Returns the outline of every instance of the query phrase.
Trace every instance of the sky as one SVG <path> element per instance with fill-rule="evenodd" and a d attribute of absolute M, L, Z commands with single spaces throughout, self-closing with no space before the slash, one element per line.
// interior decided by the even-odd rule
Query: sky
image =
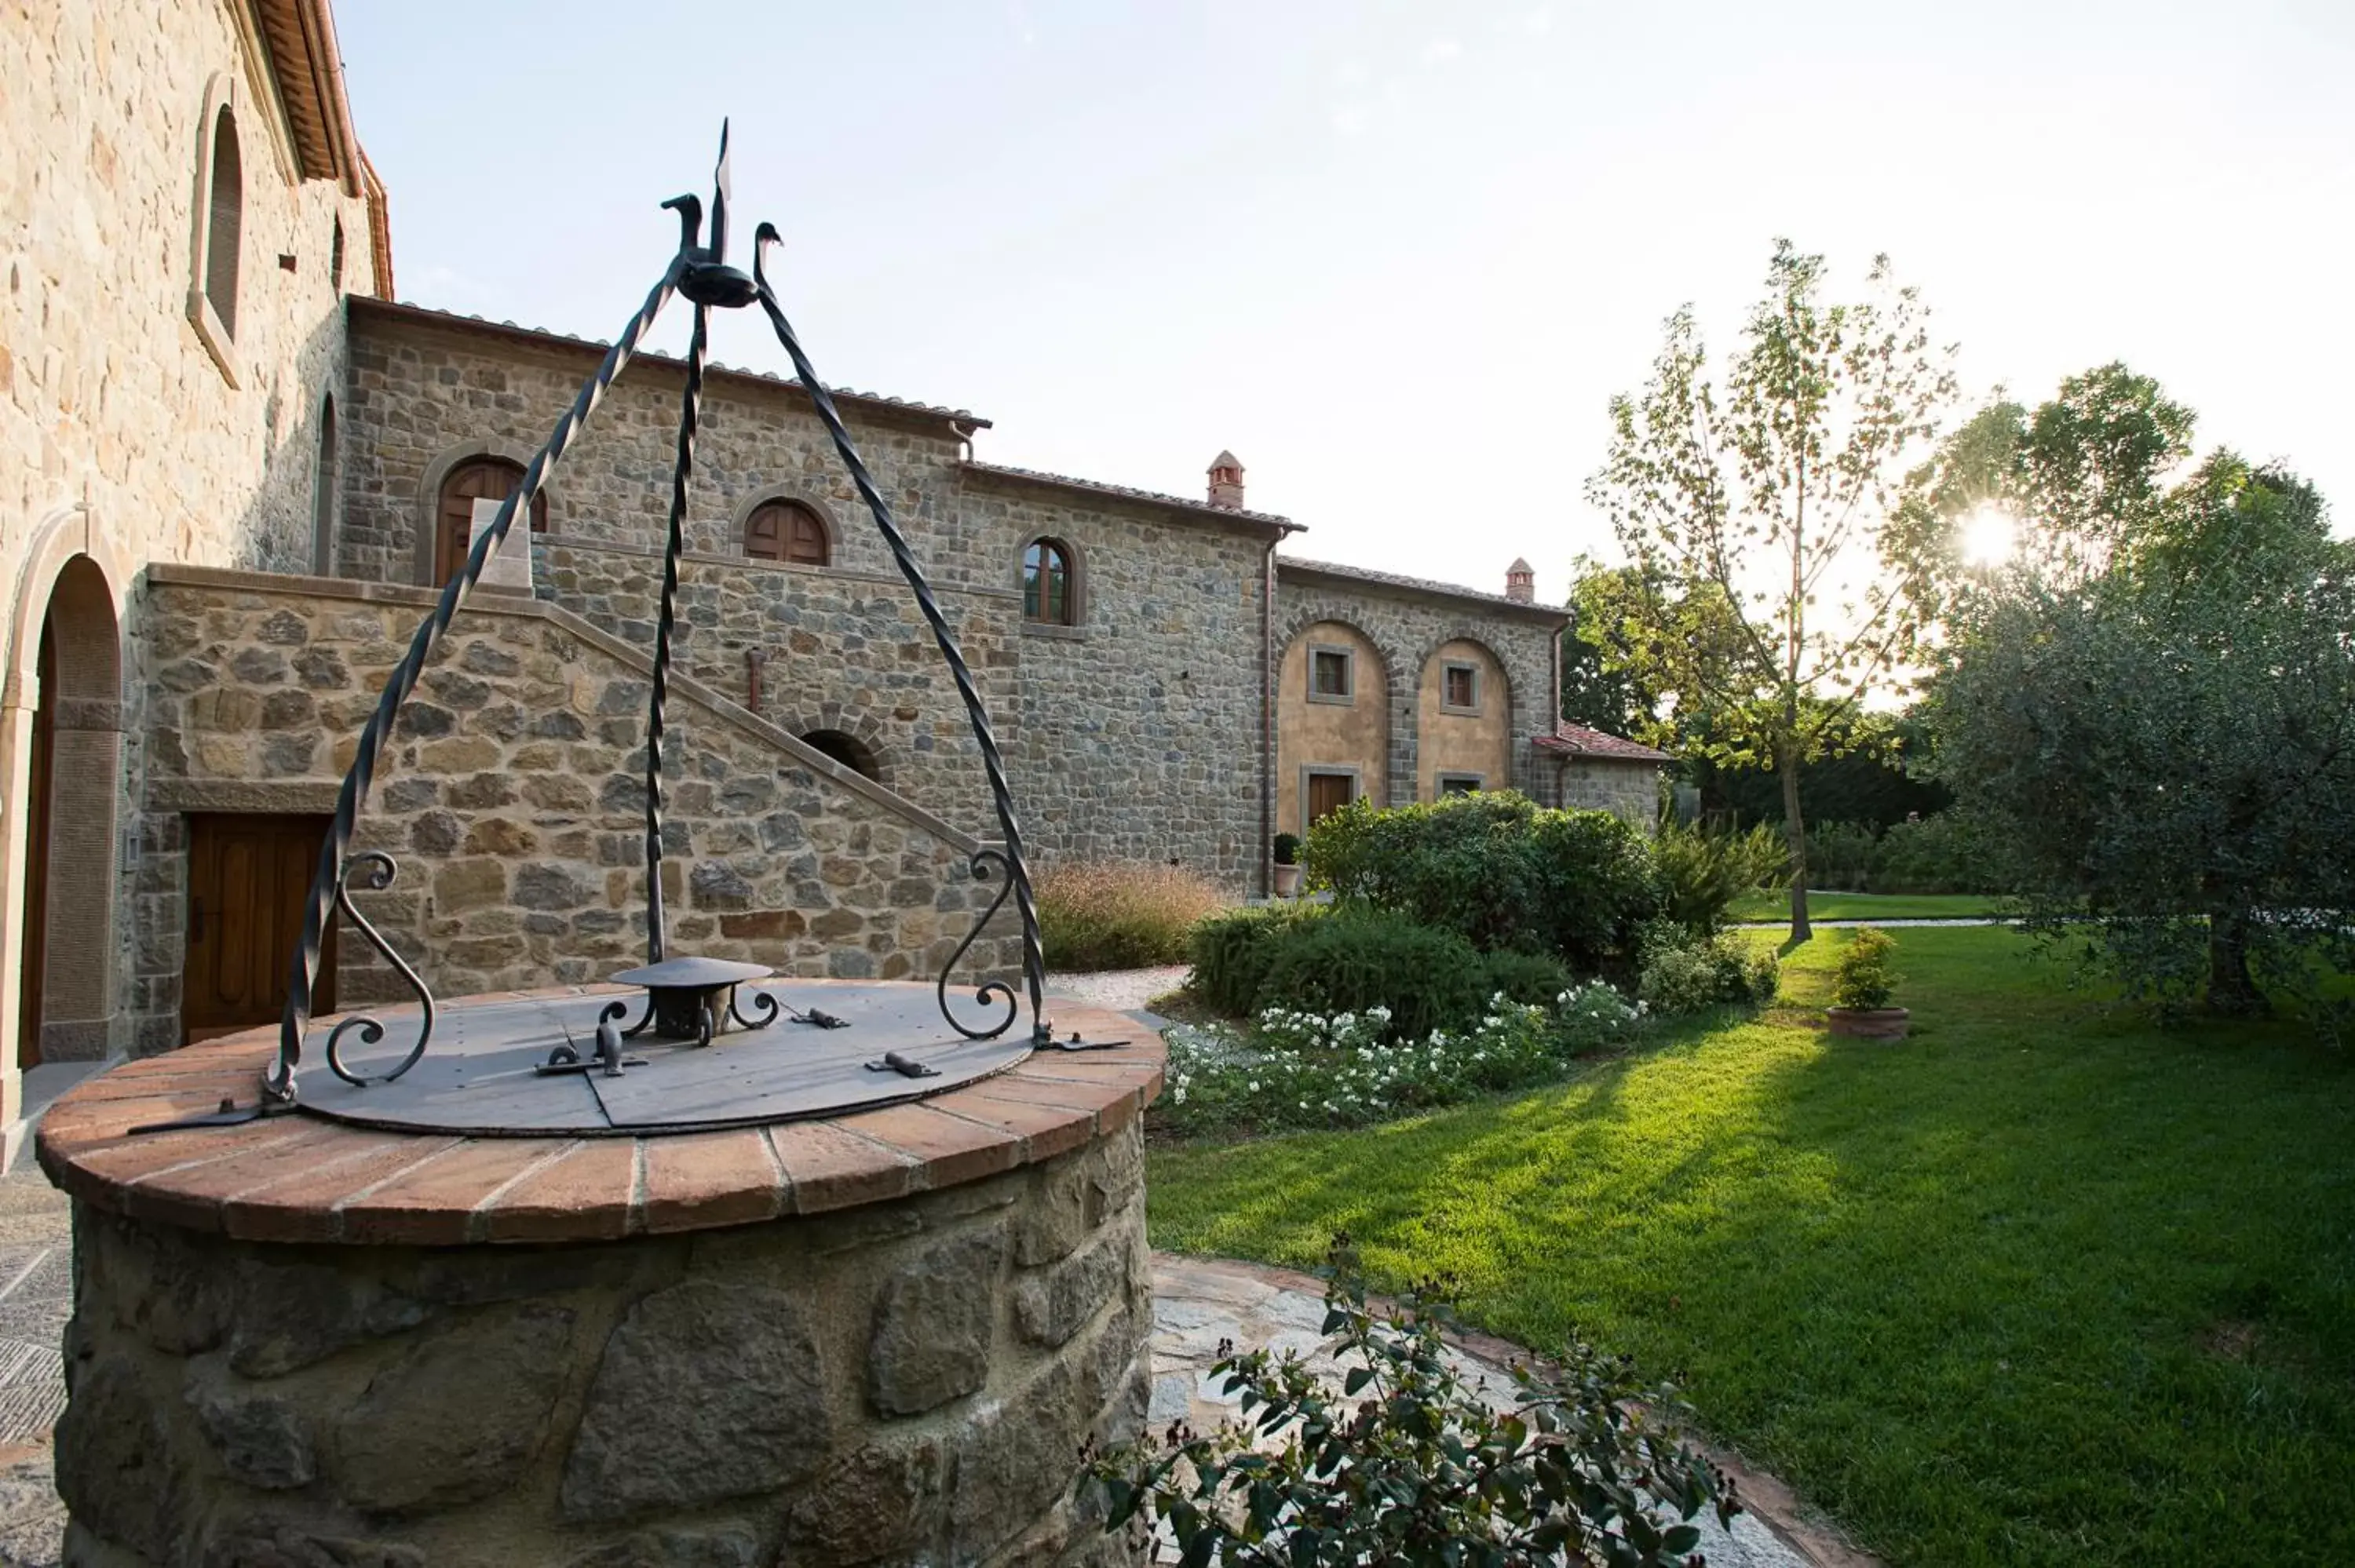
<path fill-rule="evenodd" d="M 1308 526 L 1286 553 L 1500 590 L 1514 556 L 1535 565 L 1540 599 L 1559 603 L 1579 555 L 1614 553 L 1583 485 L 1605 454 L 1608 399 L 1644 383 L 1668 313 L 1691 302 L 1721 360 L 1783 236 L 1830 260 L 1834 294 L 1855 291 L 1876 252 L 1923 291 L 1974 404 L 1999 386 L 2032 404 L 2072 372 L 2121 358 L 2200 413 L 2198 440 L 2291 463 L 2336 498 L 2339 532 L 2354 526 L 2355 123 L 2355 4 L 2060 0 L 1419 4 L 893 3 L 698 5 L 339 0 L 336 20 L 357 130 L 389 189 L 398 294 L 420 304 L 610 339 L 669 260 L 678 231 L 662 199 L 709 187 L 720 117 L 731 117 L 738 253 L 764 217 L 785 236 L 772 278 L 828 383 L 970 409 L 991 419 L 978 458 L 1197 497 L 1221 447 L 1246 464 L 1249 504 Z M 715 359 L 783 372 L 783 355 L 751 311 L 714 323 Z M 685 312 L 675 306 L 653 343 L 683 347 Z"/>

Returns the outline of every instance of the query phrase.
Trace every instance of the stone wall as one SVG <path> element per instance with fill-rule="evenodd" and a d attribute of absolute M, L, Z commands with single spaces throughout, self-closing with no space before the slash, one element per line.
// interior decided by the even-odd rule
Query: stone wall
<path fill-rule="evenodd" d="M 345 234 L 344 288 L 374 289 L 367 204 L 329 180 L 300 178 L 261 41 L 245 34 L 237 7 L 218 0 L 129 11 L 101 5 L 11 6 L 0 30 L 0 209 L 10 216 L 0 240 L 0 563 L 12 583 L 31 531 L 58 506 L 81 503 L 124 556 L 295 570 L 311 566 L 313 482 L 323 394 L 341 381 L 342 330 L 329 255 L 337 222 Z M 231 384 L 205 346 L 188 313 L 205 110 L 226 95 L 242 150 L 244 199 Z"/>
<path fill-rule="evenodd" d="M 395 853 L 403 869 L 389 892 L 355 891 L 357 904 L 443 995 L 597 979 L 644 958 L 643 766 L 647 666 L 642 653 L 565 611 L 514 597 L 483 593 L 460 615 L 389 745 L 353 842 Z M 157 572 L 145 609 L 149 726 L 131 997 L 137 1050 L 177 1045 L 187 896 L 186 813 L 197 810 L 326 811 L 362 726 L 423 610 L 423 591 L 251 576 Z M 673 683 L 666 755 L 666 896 L 671 940 L 691 951 L 763 963 L 790 974 L 892 979 L 935 973 L 996 889 L 967 879 L 971 837 L 837 767 L 687 678 Z M 397 979 L 348 928 L 339 935 L 340 1002 L 400 998 Z M 995 934 L 976 944 L 964 973 L 1018 972 L 1018 942 Z"/>
<path fill-rule="evenodd" d="M 598 346 L 367 301 L 351 310 L 348 456 L 336 572 L 385 583 L 423 583 L 432 572 L 431 527 L 441 480 L 458 461 L 489 452 L 524 461 L 538 450 L 602 356 Z M 815 509 L 832 534 L 832 567 L 898 577 L 894 565 L 806 398 L 786 383 L 739 372 L 713 371 L 706 380 L 684 537 L 691 551 L 741 559 L 742 517 L 759 499 L 785 494 Z M 548 537 L 659 550 L 664 537 L 685 372 L 677 364 L 642 355 L 613 387 L 550 481 Z M 1007 587 L 1007 561 L 953 503 L 960 440 L 947 416 L 845 399 L 845 410 L 862 455 L 916 546 L 927 575 L 942 588 Z"/>
<path fill-rule="evenodd" d="M 682 559 L 674 651 L 677 667 L 741 702 L 751 702 L 749 653 L 761 656 L 761 715 L 794 735 L 826 728 L 854 735 L 874 753 L 879 780 L 975 836 L 997 836 L 982 764 L 964 706 L 912 595 L 901 578 L 698 555 Z M 662 559 L 649 547 L 581 544 L 559 536 L 537 543 L 536 578 L 540 595 L 640 647 L 653 647 Z M 1010 729 L 1018 721 L 1012 644 L 1020 602 L 1010 591 L 950 591 L 943 605 L 996 725 Z"/>
<path fill-rule="evenodd" d="M 1547 803 L 1565 807 L 1612 811 L 1647 833 L 1652 831 L 1658 818 L 1660 765 L 1646 760 L 1593 758 L 1552 758 L 1539 763 L 1552 787 Z"/>
<path fill-rule="evenodd" d="M 1003 541 L 1003 581 L 1015 586 L 1022 550 L 1031 539 L 1051 536 L 1071 548 L 1081 575 L 1080 611 L 1074 627 L 1022 626 L 1018 644 L 1018 719 L 1007 751 L 1018 796 L 1044 858 L 1180 862 L 1237 893 L 1257 890 L 1261 864 L 1263 565 L 1268 542 L 1264 526 L 1113 498 L 1085 499 L 976 472 L 968 475 L 958 510 L 986 535 Z"/>
<path fill-rule="evenodd" d="M 67 1560 L 98 1568 L 297 1568 L 364 1563 L 389 1568 L 767 1568 L 773 1563 L 1108 1564 L 1129 1560 L 1071 1494 L 1082 1443 L 1135 1437 L 1146 1410 L 1151 1311 L 1138 1121 L 1050 1160 L 938 1191 L 817 1215 L 599 1243 L 519 1246 L 287 1245 L 230 1240 L 75 1204 L 76 1310 L 66 1341 L 71 1401 L 57 1432 L 57 1484 L 71 1512 Z M 698 1139 L 645 1144 L 657 1163 Z"/>
<path fill-rule="evenodd" d="M 1564 617 L 1559 609 L 1508 603 L 1502 599 L 1279 557 L 1277 647 L 1288 651 L 1304 630 L 1322 621 L 1349 626 L 1379 649 L 1391 672 L 1385 799 L 1395 803 L 1428 799 L 1424 785 L 1431 770 L 1423 762 L 1423 677 L 1444 646 L 1467 642 L 1487 652 L 1504 675 L 1502 698 L 1510 761 L 1509 778 L 1490 781 L 1539 796 L 1551 781 L 1539 771 L 1529 737 L 1552 729 L 1554 641 Z M 1295 771 L 1300 758 L 1279 733 L 1278 776 Z"/>

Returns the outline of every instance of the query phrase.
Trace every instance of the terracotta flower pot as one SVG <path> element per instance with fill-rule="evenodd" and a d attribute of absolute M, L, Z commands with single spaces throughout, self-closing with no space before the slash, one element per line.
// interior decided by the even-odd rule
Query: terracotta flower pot
<path fill-rule="evenodd" d="M 1276 896 L 1285 898 L 1296 897 L 1299 890 L 1303 868 L 1296 863 L 1290 864 L 1277 863 L 1273 866 L 1273 886 Z"/>
<path fill-rule="evenodd" d="M 1910 1024 L 1910 1011 L 1904 1008 L 1853 1009 L 1834 1007 L 1828 1010 L 1828 1028 L 1833 1034 L 1866 1039 L 1898 1040 L 1907 1036 Z"/>

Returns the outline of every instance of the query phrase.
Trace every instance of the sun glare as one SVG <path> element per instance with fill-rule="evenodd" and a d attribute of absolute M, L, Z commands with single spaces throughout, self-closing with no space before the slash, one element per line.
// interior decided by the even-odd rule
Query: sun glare
<path fill-rule="evenodd" d="M 2017 546 L 2017 524 L 2009 513 L 1991 503 L 1984 503 L 1973 511 L 1964 521 L 1962 530 L 1963 556 L 1971 566 L 1990 567 L 2001 565 L 2011 557 Z"/>

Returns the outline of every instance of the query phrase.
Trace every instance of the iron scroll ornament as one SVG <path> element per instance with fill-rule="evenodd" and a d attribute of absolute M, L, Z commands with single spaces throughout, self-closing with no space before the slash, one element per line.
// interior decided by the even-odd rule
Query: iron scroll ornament
<path fill-rule="evenodd" d="M 392 672 L 359 737 L 320 851 L 292 960 L 277 1059 L 263 1075 L 263 1108 L 290 1109 L 298 1102 L 296 1075 L 319 978 L 326 923 L 339 906 L 420 995 L 426 1028 L 406 1057 L 381 1075 L 363 1076 L 345 1068 L 336 1047 L 348 1029 L 371 1044 L 384 1033 L 374 1018 L 347 1018 L 330 1034 L 329 1068 L 355 1086 L 386 1082 L 404 1075 L 421 1058 L 431 1035 L 434 1004 L 429 987 L 350 906 L 345 884 L 364 863 L 374 888 L 389 886 L 398 867 L 382 851 L 351 852 L 355 821 L 371 787 L 382 747 L 431 658 L 521 512 L 532 505 L 674 293 L 686 293 L 696 311 L 669 514 L 648 736 L 646 832 L 649 959 L 663 959 L 661 777 L 665 709 L 684 511 L 696 438 L 709 309 L 761 304 L 921 609 L 956 686 L 983 759 L 1003 844 L 975 853 L 968 872 L 985 881 L 990 865 L 1002 866 L 1006 883 L 944 966 L 937 986 L 942 1013 L 954 1029 L 968 1039 L 994 1039 L 1012 1026 L 1020 1010 L 1012 987 L 998 980 L 983 983 L 976 1000 L 1003 999 L 1006 1016 L 982 1030 L 968 1027 L 948 1008 L 947 978 L 1011 895 L 1019 916 L 1034 1045 L 1053 1041 L 1045 1013 L 1043 945 L 1020 831 L 1001 753 L 975 681 L 919 563 L 849 435 L 833 398 L 790 326 L 765 274 L 765 252 L 781 238 L 770 223 L 758 227 L 752 278 L 727 265 L 728 132 L 723 122 L 709 247 L 700 245 L 701 203 L 690 194 L 664 203 L 681 217 L 680 248 L 448 582 Z M 774 998 L 755 999 L 764 1024 L 777 1015 Z"/>

